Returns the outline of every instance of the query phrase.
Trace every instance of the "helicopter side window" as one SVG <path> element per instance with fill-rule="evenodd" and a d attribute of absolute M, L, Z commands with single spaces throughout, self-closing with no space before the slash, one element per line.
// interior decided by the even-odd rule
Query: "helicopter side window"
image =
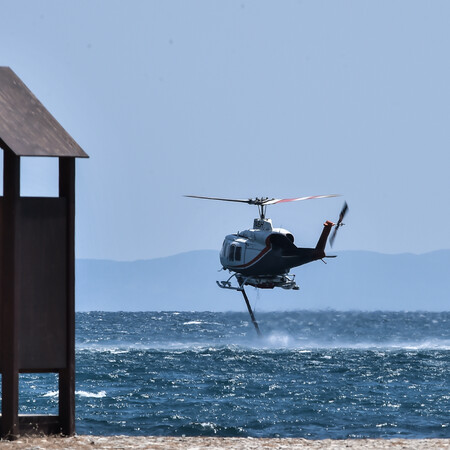
<path fill-rule="evenodd" d="M 229 261 L 234 261 L 235 257 L 235 248 L 237 248 L 233 245 L 231 245 L 229 249 L 229 253 L 228 257 Z"/>
<path fill-rule="evenodd" d="M 235 249 L 235 254 L 234 256 L 236 261 L 240 261 L 241 260 L 241 256 L 242 248 L 239 246 L 238 245 Z"/>

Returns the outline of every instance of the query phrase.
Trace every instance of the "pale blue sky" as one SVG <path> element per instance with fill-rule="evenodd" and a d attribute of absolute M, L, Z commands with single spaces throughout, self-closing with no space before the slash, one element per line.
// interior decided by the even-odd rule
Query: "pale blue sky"
<path fill-rule="evenodd" d="M 240 197 L 264 196 L 287 197 L 341 192 L 351 208 L 348 221 L 335 245 L 336 250 L 360 249 L 391 253 L 418 253 L 450 248 L 449 167 L 450 115 L 450 3 L 446 1 L 210 1 L 94 1 L 0 1 L 2 20 L 0 31 L 0 65 L 9 65 L 92 158 L 77 162 L 77 257 L 129 260 L 159 257 L 196 249 L 219 249 L 224 235 L 250 226 L 257 210 L 247 205 L 223 204 L 183 198 L 183 194 Z M 298 244 L 314 246 L 325 219 L 336 219 L 344 199 L 329 199 L 275 206 L 267 210 L 275 225 L 291 229 Z M 56 191 L 56 165 L 51 161 L 43 168 L 34 161 L 23 163 L 25 194 Z M 46 180 L 41 187 L 31 173 L 42 169 Z"/>

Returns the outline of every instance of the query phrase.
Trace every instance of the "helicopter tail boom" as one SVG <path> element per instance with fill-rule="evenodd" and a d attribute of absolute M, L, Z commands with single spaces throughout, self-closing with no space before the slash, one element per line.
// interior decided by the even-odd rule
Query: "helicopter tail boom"
<path fill-rule="evenodd" d="M 327 220 L 324 224 L 324 228 L 320 236 L 316 246 L 315 249 L 318 251 L 323 252 L 324 257 L 325 255 L 325 248 L 327 241 L 329 235 L 334 224 L 333 222 Z"/>

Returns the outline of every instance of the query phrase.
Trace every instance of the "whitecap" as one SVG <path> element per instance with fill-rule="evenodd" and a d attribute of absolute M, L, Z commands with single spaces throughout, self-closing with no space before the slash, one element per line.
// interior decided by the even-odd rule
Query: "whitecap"
<path fill-rule="evenodd" d="M 81 391 L 75 391 L 75 394 L 81 396 L 79 397 L 92 398 L 104 398 L 106 395 L 106 391 L 101 391 L 97 393 L 89 392 L 79 390 Z"/>
<path fill-rule="evenodd" d="M 42 396 L 45 397 L 58 397 L 59 395 L 59 391 L 50 391 L 46 393 Z"/>

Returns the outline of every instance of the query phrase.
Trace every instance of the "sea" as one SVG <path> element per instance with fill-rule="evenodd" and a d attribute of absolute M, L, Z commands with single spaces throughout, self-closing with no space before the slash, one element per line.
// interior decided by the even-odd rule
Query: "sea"
<path fill-rule="evenodd" d="M 295 437 L 311 439 L 380 438 L 450 438 L 450 312 L 382 312 L 293 311 L 256 313 L 263 337 L 258 337 L 246 312 L 100 312 L 76 313 L 76 426 L 78 434 L 117 435 L 261 437 Z M 20 374 L 20 414 L 58 414 L 57 378 L 55 374 Z"/>

